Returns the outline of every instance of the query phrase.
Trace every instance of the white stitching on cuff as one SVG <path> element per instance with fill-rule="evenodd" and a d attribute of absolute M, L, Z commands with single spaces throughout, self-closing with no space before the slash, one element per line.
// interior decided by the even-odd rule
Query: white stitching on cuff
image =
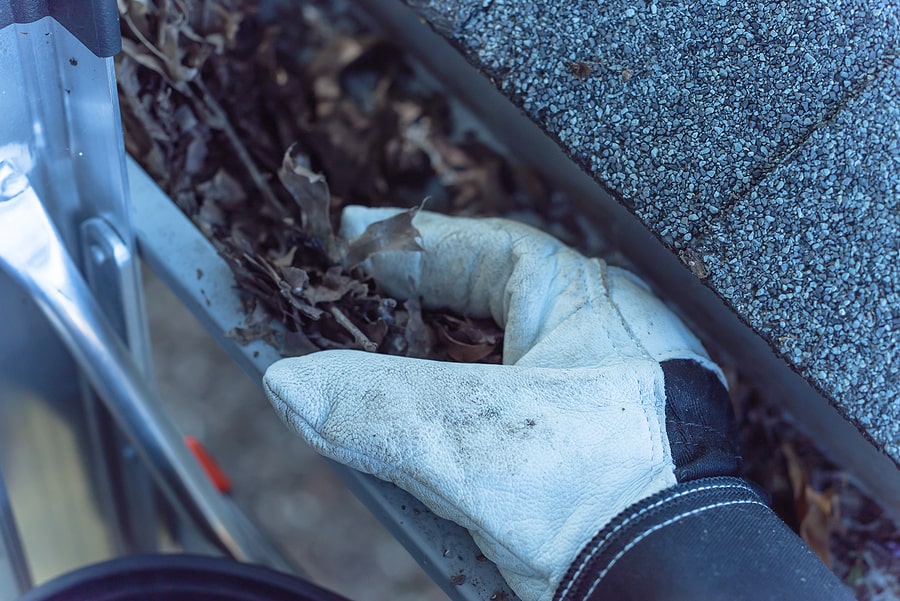
<path fill-rule="evenodd" d="M 578 577 L 600 548 L 614 535 L 628 524 L 644 514 L 668 502 L 693 493 L 719 489 L 740 489 L 754 492 L 749 486 L 735 483 L 728 483 L 705 486 L 682 491 L 672 496 L 660 500 L 648 506 L 641 508 L 639 511 L 625 519 L 603 537 L 585 557 L 578 567 L 559 597 L 561 601 L 565 599 Z"/>
<path fill-rule="evenodd" d="M 600 582 L 619 559 L 638 543 L 651 534 L 688 516 L 695 515 L 707 510 L 721 507 L 739 504 L 758 505 L 768 509 L 766 505 L 758 501 L 748 500 L 737 500 L 735 501 L 722 502 L 707 506 L 701 507 L 676 516 L 656 525 L 635 538 L 611 559 L 610 563 L 602 570 L 585 595 L 584 599 L 588 599 Z"/>

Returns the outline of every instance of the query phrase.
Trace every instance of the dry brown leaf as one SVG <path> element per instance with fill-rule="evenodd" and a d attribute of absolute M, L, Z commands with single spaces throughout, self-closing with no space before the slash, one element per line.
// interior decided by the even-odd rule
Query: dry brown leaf
<path fill-rule="evenodd" d="M 246 345 L 255 340 L 266 337 L 272 333 L 270 325 L 270 317 L 263 307 L 258 303 L 253 303 L 252 309 L 248 311 L 242 327 L 236 327 L 226 333 L 226 336 L 235 339 L 240 345 Z"/>
<path fill-rule="evenodd" d="M 293 309 L 294 309 L 304 316 L 314 321 L 319 320 L 325 313 L 324 311 L 308 304 L 295 295 L 288 295 L 287 297 Z M 302 318 L 298 315 L 295 314 L 294 319 L 297 323 L 302 323 Z"/>
<path fill-rule="evenodd" d="M 289 267 L 293 265 L 294 261 L 298 248 L 298 246 L 294 245 L 290 247 L 287 253 L 284 254 L 273 259 L 273 264 L 278 267 Z"/>
<path fill-rule="evenodd" d="M 815 490 L 809 483 L 809 473 L 793 446 L 788 442 L 782 442 L 781 448 L 786 460 L 794 498 L 796 513 L 799 524 L 799 533 L 801 537 L 826 565 L 831 566 L 831 537 L 834 529 L 839 520 L 836 509 L 837 505 L 836 490 L 830 489 L 821 493 Z"/>
<path fill-rule="evenodd" d="M 449 358 L 456 361 L 472 363 L 478 362 L 498 364 L 502 362 L 502 343 L 503 337 L 502 330 L 490 320 L 480 320 L 476 321 L 466 318 L 460 318 L 450 315 L 441 315 L 433 322 L 443 350 Z"/>
<path fill-rule="evenodd" d="M 281 344 L 279 348 L 280 353 L 285 357 L 291 357 L 305 355 L 320 350 L 302 331 L 288 331 L 283 334 L 281 338 Z"/>
<path fill-rule="evenodd" d="M 285 281 L 291 289 L 292 294 L 302 294 L 309 282 L 309 276 L 305 270 L 294 267 L 288 266 L 281 269 Z"/>
<path fill-rule="evenodd" d="M 314 82 L 313 86 L 316 96 L 322 101 L 339 101 L 343 95 L 340 79 L 341 75 L 346 68 L 377 44 L 384 42 L 374 37 L 336 36 L 329 44 L 308 66 L 307 70 Z M 334 109 L 332 104 L 328 102 L 320 102 L 319 116 L 326 116 Z"/>
<path fill-rule="evenodd" d="M 345 296 L 347 292 L 347 288 L 332 288 L 325 285 L 310 285 L 303 290 L 302 295 L 311 305 L 317 305 L 325 303 L 332 303 L 339 300 Z"/>
<path fill-rule="evenodd" d="M 793 497 L 798 504 L 798 515 L 805 512 L 805 501 L 804 490 L 808 483 L 808 477 L 805 469 L 792 445 L 784 441 L 781 445 L 781 449 L 785 457 L 788 473 L 792 488 Z"/>
<path fill-rule="evenodd" d="M 456 339 L 451 336 L 443 326 L 437 325 L 438 336 L 446 346 L 446 354 L 456 362 L 473 363 L 481 362 L 496 350 L 496 345 L 488 343 L 470 344 Z"/>
<path fill-rule="evenodd" d="M 247 197 L 241 184 L 230 174 L 226 170 L 219 168 L 212 178 L 197 185 L 197 189 L 204 198 L 204 205 L 209 202 L 220 205 L 224 208 L 230 208 L 246 201 Z"/>
<path fill-rule="evenodd" d="M 462 318 L 451 315 L 444 315 L 440 320 L 449 334 L 451 334 L 453 338 L 463 343 L 476 345 L 485 344 L 499 344 L 502 340 L 503 334 L 501 329 L 491 320 L 473 320 L 469 318 Z"/>
<path fill-rule="evenodd" d="M 435 343 L 435 334 L 431 327 L 426 324 L 423 319 L 421 305 L 418 297 L 414 296 L 403 303 L 408 315 L 404 331 L 404 337 L 407 346 L 406 351 L 407 356 L 419 358 L 431 358 Z"/>
<path fill-rule="evenodd" d="M 170 78 L 165 66 L 164 61 L 157 56 L 150 53 L 147 48 L 127 38 L 123 38 L 122 43 L 122 52 L 140 65 L 153 71 L 160 75 L 170 82 L 174 87 L 175 81 Z"/>
<path fill-rule="evenodd" d="M 801 521 L 799 533 L 802 538 L 827 566 L 832 567 L 831 539 L 835 525 L 839 520 L 837 509 L 837 491 L 833 488 L 820 493 L 807 484 L 803 492 L 805 500 L 806 512 Z"/>
<path fill-rule="evenodd" d="M 219 204 L 210 200 L 206 200 L 201 206 L 195 218 L 195 223 L 208 235 L 212 235 L 216 228 L 224 227 L 227 223 L 227 219 L 226 212 L 222 210 Z"/>
<path fill-rule="evenodd" d="M 299 152 L 295 153 L 296 145 L 292 145 L 285 153 L 279 175 L 280 180 L 302 210 L 302 222 L 304 230 L 322 243 L 329 256 L 335 259 L 336 250 L 332 225 L 329 214 L 330 193 L 324 175 L 311 171 L 308 157 Z"/>
<path fill-rule="evenodd" d="M 117 59 L 117 82 L 122 108 L 122 116 L 126 147 L 129 153 L 139 159 L 150 174 L 163 185 L 167 183 L 170 175 L 159 141 L 167 139 L 166 133 L 142 100 L 142 90 L 138 75 L 138 63 L 122 53 Z"/>
<path fill-rule="evenodd" d="M 419 208 L 413 208 L 383 220 L 371 223 L 359 237 L 350 242 L 345 256 L 344 263 L 347 268 L 351 269 L 377 253 L 391 250 L 418 251 L 424 250 L 416 239 L 421 237 L 420 232 L 412 225 L 412 221 Z"/>
<path fill-rule="evenodd" d="M 379 319 L 374 322 L 364 324 L 363 328 L 368 338 L 379 348 L 391 329 L 384 320 Z"/>

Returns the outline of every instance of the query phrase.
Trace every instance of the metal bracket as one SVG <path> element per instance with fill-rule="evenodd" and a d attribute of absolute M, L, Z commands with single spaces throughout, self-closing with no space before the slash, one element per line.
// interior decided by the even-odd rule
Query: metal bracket
<path fill-rule="evenodd" d="M 141 463 L 134 448 L 115 425 L 113 417 L 85 382 L 83 397 L 89 432 L 93 442 L 91 446 L 95 480 L 106 515 L 114 516 L 118 527 L 114 531 L 116 548 L 122 553 L 157 552 L 159 531 L 157 499 L 149 471 Z M 84 222 L 80 229 L 85 278 L 101 309 L 130 351 L 136 365 L 151 387 L 153 380 L 148 337 L 146 329 L 142 296 L 134 286 L 135 260 L 130 250 L 111 225 L 96 216 Z"/>

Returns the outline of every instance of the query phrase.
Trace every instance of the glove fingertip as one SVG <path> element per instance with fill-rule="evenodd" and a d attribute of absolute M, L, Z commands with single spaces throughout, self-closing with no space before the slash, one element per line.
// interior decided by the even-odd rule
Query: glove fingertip
<path fill-rule="evenodd" d="M 307 357 L 294 357 L 280 360 L 269 366 L 263 377 L 263 388 L 271 403 L 285 422 L 293 429 L 299 432 L 301 428 L 298 422 L 304 422 L 314 430 L 326 419 L 328 410 L 328 402 L 317 383 L 316 370 Z"/>

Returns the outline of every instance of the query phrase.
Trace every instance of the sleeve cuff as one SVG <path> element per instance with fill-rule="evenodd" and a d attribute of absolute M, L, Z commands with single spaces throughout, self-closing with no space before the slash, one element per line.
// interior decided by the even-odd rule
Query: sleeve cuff
<path fill-rule="evenodd" d="M 679 600 L 684 599 L 852 599 L 846 589 L 797 536 L 769 509 L 762 494 L 750 482 L 734 477 L 717 477 L 697 480 L 674 486 L 631 506 L 615 518 L 584 547 L 563 578 L 554 597 L 555 601 L 585 601 L 597 599 Z"/>

